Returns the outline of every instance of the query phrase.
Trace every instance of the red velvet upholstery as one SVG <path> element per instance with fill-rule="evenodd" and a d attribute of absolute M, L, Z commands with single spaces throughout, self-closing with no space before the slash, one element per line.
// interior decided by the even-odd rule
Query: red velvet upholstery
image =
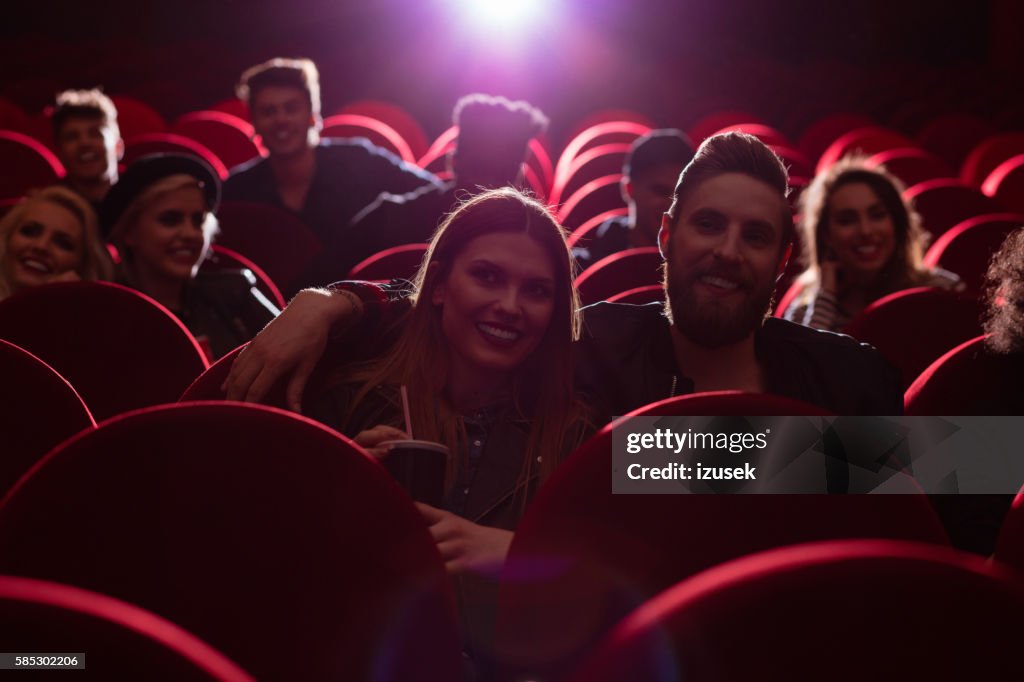
<path fill-rule="evenodd" d="M 665 297 L 664 285 L 658 284 L 633 288 L 608 297 L 608 302 L 622 303 L 640 305 L 657 301 L 664 301 Z"/>
<path fill-rule="evenodd" d="M 8 170 L 0 175 L 0 199 L 15 199 L 24 195 L 31 189 L 44 187 L 53 183 L 65 175 L 65 170 L 55 155 L 43 144 L 31 137 L 22 133 L 5 130 L 0 130 L 0 165 Z"/>
<path fill-rule="evenodd" d="M 1009 158 L 994 169 L 982 184 L 982 192 L 986 195 L 992 197 L 1006 209 L 1011 211 L 1024 212 L 1024 153 Z"/>
<path fill-rule="evenodd" d="M 389 150 L 404 161 L 415 165 L 417 161 L 416 157 L 409 145 L 398 131 L 378 119 L 358 114 L 337 114 L 324 119 L 321 137 L 338 137 L 342 138 L 361 137 L 367 138 L 374 144 Z"/>
<path fill-rule="evenodd" d="M 841 538 L 897 538 L 944 544 L 948 539 L 925 495 L 618 495 L 612 494 L 612 430 L 609 425 L 569 457 L 541 489 L 520 524 L 509 555 L 499 597 L 497 649 L 511 679 L 557 679 L 618 620 L 646 600 L 679 581 L 722 562 L 754 552 L 795 543 Z M 785 407 L 772 397 L 700 394 L 655 404 L 632 414 L 696 414 L 700 415 L 821 414 L 819 409 L 782 399 Z M 813 417 L 792 427 L 803 430 L 809 448 L 821 436 Z"/>
<path fill-rule="evenodd" d="M 176 120 L 172 126 L 171 132 L 191 139 L 204 146 L 216 155 L 228 170 L 262 155 L 260 148 L 253 139 L 255 134 L 253 127 L 249 122 L 227 113 L 216 111 L 198 111 L 185 114 Z"/>
<path fill-rule="evenodd" d="M 94 282 L 75 282 L 44 285 L 25 290 L 0 302 L 0 337 L 20 346 L 43 360 L 73 385 L 98 421 L 131 409 L 173 401 L 208 365 L 196 341 L 180 321 L 152 299 L 131 289 L 114 284 Z"/>
<path fill-rule="evenodd" d="M 914 288 L 896 292 L 877 300 L 866 308 L 847 325 L 843 332 L 876 347 L 901 373 L 904 388 L 908 387 L 933 361 L 955 346 L 981 333 L 981 307 L 975 299 L 944 290 L 929 288 Z"/>
<path fill-rule="evenodd" d="M 637 287 L 658 284 L 661 280 L 661 275 L 663 259 L 657 247 L 643 247 L 625 250 L 608 256 L 590 266 L 579 275 L 575 281 L 583 306 L 605 300 L 614 295 Z"/>
<path fill-rule="evenodd" d="M 350 441 L 316 422 L 273 408 L 233 403 L 190 403 L 150 408 L 120 416 L 54 450 L 0 505 L 0 571 L 73 584 L 137 604 L 193 632 L 262 680 L 452 680 L 459 675 L 459 649 L 450 583 L 434 544 L 416 508 L 383 467 Z"/>
<path fill-rule="evenodd" d="M 867 161 L 868 167 L 883 166 L 890 172 L 901 180 L 905 186 L 909 187 L 924 181 L 939 178 L 955 178 L 956 174 L 952 167 L 947 162 L 931 153 L 915 147 L 903 147 L 883 151 L 872 155 Z"/>
<path fill-rule="evenodd" d="M 992 256 L 1002 244 L 1008 234 L 1018 227 L 1024 226 L 1024 213 L 997 213 L 977 216 L 967 219 L 944 233 L 930 247 L 924 258 L 925 265 L 941 267 L 957 274 L 965 283 L 969 291 L 977 294 L 983 291 L 985 274 Z"/>
<path fill-rule="evenodd" d="M 427 137 L 420 124 L 411 114 L 404 109 L 392 103 L 378 100 L 360 100 L 346 104 L 334 114 L 355 114 L 373 118 L 385 124 L 398 133 L 408 145 L 414 155 L 414 159 L 421 157 L 426 151 L 429 145 Z"/>
<path fill-rule="evenodd" d="M 980 187 L 993 170 L 1006 160 L 1016 155 L 1024 153 L 1024 132 L 1008 132 L 990 136 L 978 143 L 967 156 L 960 169 L 960 178 L 966 183 L 974 187 Z"/>
<path fill-rule="evenodd" d="M 348 279 L 375 281 L 387 281 L 393 279 L 402 279 L 411 280 L 418 270 L 429 245 L 423 243 L 407 244 L 389 248 L 375 254 L 355 265 L 348 275 Z"/>
<path fill-rule="evenodd" d="M 615 209 L 625 208 L 626 204 L 621 195 L 620 187 L 621 171 L 592 180 L 568 197 L 561 206 L 556 207 L 556 220 L 567 229 L 571 231 L 581 226 L 596 215 Z"/>
<path fill-rule="evenodd" d="M 620 216 L 628 215 L 628 208 L 624 207 L 620 207 L 606 211 L 591 218 L 575 229 L 567 236 L 566 242 L 570 247 L 579 246 L 583 247 L 587 245 L 587 240 L 593 236 L 593 232 L 604 222 L 610 218 Z"/>
<path fill-rule="evenodd" d="M 979 215 L 998 212 L 1000 208 L 998 204 L 975 188 L 967 185 L 960 180 L 940 178 L 923 182 L 908 188 L 904 194 L 904 198 L 913 202 L 916 210 L 921 216 L 924 228 L 936 239 L 951 228 L 963 221 Z"/>
<path fill-rule="evenodd" d="M 806 127 L 797 142 L 797 147 L 810 159 L 816 162 L 821 155 L 833 142 L 844 134 L 853 130 L 874 125 L 873 121 L 869 118 L 859 114 L 841 112 L 827 115 L 816 120 Z"/>
<path fill-rule="evenodd" d="M 552 187 L 549 201 L 555 206 L 589 181 L 603 176 L 617 174 L 621 175 L 625 158 L 630 148 L 629 143 L 610 143 L 592 147 L 576 156 L 559 182 Z"/>
<path fill-rule="evenodd" d="M 725 564 L 684 582 L 648 602 L 618 626 L 572 680 L 576 682 L 610 682 L 614 680 L 813 680 L 860 681 L 868 679 L 944 681 L 1014 679 L 1019 675 L 1019 644 L 1011 633 L 1018 632 L 1024 589 L 1011 572 L 988 565 L 980 558 L 937 547 L 904 542 L 861 540 L 811 544 L 774 550 Z"/>
<path fill-rule="evenodd" d="M 934 117 L 917 133 L 916 138 L 921 147 L 936 154 L 954 168 L 959 169 L 972 148 L 996 130 L 992 122 L 970 114 L 952 112 Z"/>
<path fill-rule="evenodd" d="M 60 442 L 80 431 L 96 425 L 88 409 L 71 385 L 43 361 L 17 346 L 0 339 L 0 374 L 3 378 L 5 389 L 0 394 L 0 431 L 3 435 L 3 455 L 0 459 L 0 496 L 10 487 L 39 459 Z"/>
<path fill-rule="evenodd" d="M 141 135 L 145 135 L 153 133 L 163 133 L 167 131 L 167 125 L 162 115 L 147 103 L 133 97 L 121 95 L 116 95 L 111 97 L 118 113 L 118 124 L 122 138 L 126 140 Z"/>
<path fill-rule="evenodd" d="M 294 280 L 299 277 L 322 249 L 321 241 L 293 212 L 267 204 L 224 201 L 218 212 L 221 231 L 217 239 L 218 244 L 232 249 L 257 263 L 276 284 L 287 289 Z"/>
<path fill-rule="evenodd" d="M 210 682 L 254 682 L 250 675 L 210 646 L 176 625 L 148 611 L 111 597 L 62 584 L 11 576 L 0 576 L 0 639 L 14 652 L 82 652 L 91 679 L 148 680 Z"/>
<path fill-rule="evenodd" d="M 647 125 L 633 121 L 604 121 L 593 125 L 576 134 L 566 145 L 561 153 L 555 166 L 553 182 L 553 187 L 563 185 L 569 176 L 571 168 L 577 156 L 588 149 L 601 145 L 614 143 L 625 144 L 630 144 L 639 137 L 650 132 L 651 128 Z"/>
<path fill-rule="evenodd" d="M 985 351 L 984 336 L 979 336 L 956 346 L 940 357 L 923 371 L 906 391 L 904 398 L 906 414 L 916 416 L 951 415 L 1024 415 L 1024 357 L 1017 355 L 1003 355 Z"/>
<path fill-rule="evenodd" d="M 123 163 L 128 165 L 141 158 L 154 154 L 164 154 L 169 153 L 191 155 L 199 158 L 208 163 L 223 181 L 228 177 L 228 169 L 224 162 L 211 150 L 204 145 L 189 137 L 173 133 L 149 133 L 125 139 L 125 151 Z"/>
<path fill-rule="evenodd" d="M 724 109 L 715 111 L 704 116 L 688 127 L 687 132 L 694 144 L 699 145 L 703 140 L 726 127 L 737 124 L 759 124 L 763 123 L 759 117 L 745 111 Z"/>
<path fill-rule="evenodd" d="M 913 142 L 900 133 L 889 129 L 877 126 L 869 126 L 846 132 L 833 141 L 821 154 L 816 167 L 816 173 L 822 172 L 844 157 L 852 153 L 858 153 L 869 155 L 890 149 L 914 146 Z"/>

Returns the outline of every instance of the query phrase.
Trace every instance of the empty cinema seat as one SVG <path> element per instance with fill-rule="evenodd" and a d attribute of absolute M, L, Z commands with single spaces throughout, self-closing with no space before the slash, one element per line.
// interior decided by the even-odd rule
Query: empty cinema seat
<path fill-rule="evenodd" d="M 306 418 L 272 408 L 238 403 L 190 403 L 149 408 L 117 417 L 59 447 L 10 493 L 0 508 L 0 572 L 75 585 L 133 603 L 175 623 L 217 648 L 260 680 L 451 680 L 459 678 L 459 651 L 451 587 L 435 545 L 413 502 L 379 463 L 338 433 Z"/>
<path fill-rule="evenodd" d="M 131 409 L 174 401 L 191 382 L 208 364 L 197 342 L 180 321 L 164 307 L 137 291 L 116 284 L 96 282 L 74 282 L 43 285 L 25 290 L 0 302 L 0 337 L 32 353 L 52 367 L 76 389 L 98 421 Z"/>
<path fill-rule="evenodd" d="M 66 173 L 58 158 L 42 143 L 22 133 L 0 129 L 0 163 L 6 170 L 0 177 L 0 199 L 16 199 L 23 196 L 31 189 L 44 187 L 54 183 Z"/>
<path fill-rule="evenodd" d="M 575 285 L 579 292 L 582 305 L 587 305 L 605 300 L 614 295 L 638 287 L 659 284 L 661 277 L 663 260 L 658 247 L 641 247 L 622 251 L 610 255 L 591 265 L 576 278 Z"/>
<path fill-rule="evenodd" d="M 611 633 L 581 669 L 571 677 L 572 682 L 624 682 L 634 680 L 699 680 L 707 682 L 765 679 L 860 681 L 866 679 L 950 681 L 970 679 L 1007 680 L 1017 677 L 1019 654 L 1013 633 L 1019 628 L 1020 610 L 1024 605 L 1024 589 L 1014 573 L 975 557 L 932 546 L 901 542 L 860 540 L 802 545 L 769 551 L 725 564 L 677 585 L 642 606 Z"/>

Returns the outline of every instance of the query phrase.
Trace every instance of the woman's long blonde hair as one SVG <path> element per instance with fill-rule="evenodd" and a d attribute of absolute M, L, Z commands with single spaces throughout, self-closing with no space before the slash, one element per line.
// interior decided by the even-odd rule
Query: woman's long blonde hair
<path fill-rule="evenodd" d="M 456 453 L 465 453 L 465 434 L 462 420 L 444 394 L 448 371 L 448 343 L 442 331 L 440 309 L 431 303 L 431 293 L 437 284 L 446 280 L 457 257 L 475 237 L 496 233 L 526 233 L 546 250 L 555 269 L 554 310 L 547 329 L 538 346 L 512 376 L 512 402 L 519 416 L 530 422 L 528 442 L 519 481 L 524 486 L 536 474 L 543 480 L 549 476 L 576 432 L 576 425 L 582 414 L 573 391 L 573 343 L 580 335 L 579 299 L 572 282 L 574 264 L 563 231 L 544 206 L 511 187 L 479 193 L 455 209 L 436 231 L 415 279 L 411 310 L 406 314 L 398 341 L 384 357 L 351 371 L 346 380 L 361 385 L 352 403 L 353 407 L 378 386 L 408 386 L 412 425 L 415 438 L 444 443 Z M 462 460 L 454 456 L 449 469 L 449 483 Z"/>
<path fill-rule="evenodd" d="M 82 280 L 89 281 L 97 280 L 108 281 L 112 279 L 113 268 L 109 254 L 99 232 L 97 215 L 89 202 L 69 188 L 59 185 L 54 185 L 38 191 L 14 206 L 0 221 L 0 263 L 5 258 L 10 235 L 18 228 L 29 209 L 38 202 L 47 202 L 63 207 L 76 217 L 82 228 L 82 258 L 75 271 Z M 0 299 L 6 298 L 11 293 L 11 284 L 0 270 Z"/>

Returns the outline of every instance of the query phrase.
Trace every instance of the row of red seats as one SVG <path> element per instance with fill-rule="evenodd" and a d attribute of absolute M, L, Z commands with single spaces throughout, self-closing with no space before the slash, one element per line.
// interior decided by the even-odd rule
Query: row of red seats
<path fill-rule="evenodd" d="M 327 650 L 334 665 L 360 666 L 380 648 L 375 639 L 390 635 L 389 655 L 410 657 L 405 679 L 417 679 L 426 662 L 450 671 L 456 652 L 439 558 L 406 498 L 373 460 L 331 431 L 297 416 L 266 407 L 192 402 L 145 409 L 119 416 L 64 442 L 37 464 L 0 505 L 0 571 L 72 584 L 139 604 L 199 635 L 261 679 L 279 679 L 301 641 L 309 652 L 298 670 L 323 672 Z M 976 597 L 986 581 L 1005 601 L 1016 589 L 1008 572 L 952 553 L 936 514 L 908 477 L 901 495 L 804 496 L 612 495 L 612 425 L 573 453 L 541 491 L 518 529 L 503 576 L 495 652 L 512 674 L 561 675 L 597 648 L 599 657 L 619 648 L 622 625 L 601 647 L 598 642 L 622 617 L 664 608 L 665 595 L 645 606 L 645 601 L 682 580 L 709 581 L 737 559 L 748 563 L 786 556 L 786 570 L 840 561 L 863 570 L 896 557 L 940 572 L 944 577 L 907 579 L 921 589 L 906 591 L 902 580 L 868 599 L 858 584 L 877 588 L 877 574 L 870 571 L 841 588 L 825 579 L 830 591 L 809 590 L 807 604 L 831 595 L 815 624 L 842 623 L 857 602 L 879 615 L 878 598 L 904 619 L 932 627 L 987 628 L 1007 613 Z M 807 415 L 810 430 L 823 414 L 817 408 L 770 396 L 727 393 L 686 396 L 656 403 L 625 417 L 689 414 Z M 1024 504 L 1017 504 L 1005 523 L 996 559 L 1024 569 Z M 393 632 L 368 614 L 381 607 L 406 614 L 413 607 L 420 621 Z M 846 538 L 873 538 L 877 542 L 793 548 L 756 559 L 742 557 L 772 548 Z M 939 588 L 973 583 L 972 599 L 927 605 Z M 961 619 L 969 602 L 989 616 L 984 625 Z M 877 543 L 879 539 L 927 543 L 930 547 Z M 800 622 L 779 612 L 773 617 L 793 629 Z M 820 571 L 799 571 L 802 578 L 818 585 Z M 751 587 L 754 603 L 776 593 Z M 348 560 L 348 546 L 359 546 L 360 562 Z M 295 597 L 297 582 L 316 604 Z M 675 593 L 703 583 L 680 584 Z M 861 612 L 859 623 L 876 622 Z M 61 561 L 70 551 L 79 561 Z M 434 640 L 423 641 L 424 625 Z M 274 562 L 275 550 L 288 559 Z"/>

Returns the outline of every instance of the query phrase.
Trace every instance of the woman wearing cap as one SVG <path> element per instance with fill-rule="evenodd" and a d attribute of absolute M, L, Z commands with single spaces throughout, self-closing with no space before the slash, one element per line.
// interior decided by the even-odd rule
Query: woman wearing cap
<path fill-rule="evenodd" d="M 246 342 L 279 312 L 256 288 L 254 275 L 248 270 L 199 272 L 199 265 L 207 255 L 218 226 L 213 212 L 219 203 L 220 183 L 213 171 L 200 160 L 180 155 L 158 155 L 141 159 L 127 169 L 105 199 L 100 212 L 104 225 L 121 258 L 117 271 L 117 280 L 151 297 L 177 315 L 213 357 L 218 357 Z"/>
<path fill-rule="evenodd" d="M 52 282 L 83 280 L 109 280 L 112 276 L 112 266 L 106 249 L 100 237 L 95 212 L 86 200 L 73 191 L 61 186 L 51 186 L 40 191 L 16 205 L 0 221 L 0 300 L 22 289 Z"/>
<path fill-rule="evenodd" d="M 958 290 L 964 288 L 958 276 L 942 269 L 926 267 L 922 262 L 927 236 L 913 207 L 902 199 L 903 184 L 882 167 L 867 167 L 862 157 L 848 157 L 818 175 L 800 197 L 801 231 L 809 266 L 797 281 L 802 291 L 784 313 L 784 318 L 816 328 L 833 331 L 842 329 L 854 317 L 874 301 L 893 292 L 914 287 L 933 287 Z"/>

